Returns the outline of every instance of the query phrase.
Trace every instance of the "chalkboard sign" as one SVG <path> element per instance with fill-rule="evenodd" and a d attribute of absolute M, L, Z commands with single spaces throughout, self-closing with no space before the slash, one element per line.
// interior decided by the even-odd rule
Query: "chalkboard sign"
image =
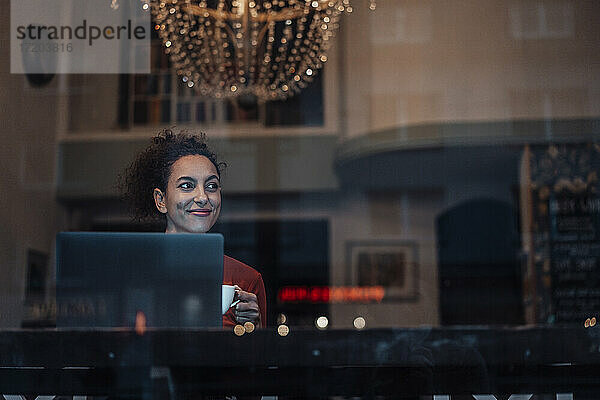
<path fill-rule="evenodd" d="M 586 194 L 578 195 L 574 194 L 570 195 L 563 194 L 550 200 L 550 214 L 551 228 L 550 233 L 551 255 L 552 310 L 557 322 L 582 322 L 588 318 L 595 316 L 600 308 L 600 281 L 599 277 L 600 249 L 600 198 Z"/>
<path fill-rule="evenodd" d="M 593 144 L 565 144 L 558 146 L 538 146 L 527 149 L 529 164 L 529 180 L 525 190 L 530 190 L 532 250 L 530 261 L 533 269 L 533 281 L 527 285 L 535 294 L 536 307 L 535 320 L 529 322 L 570 323 L 582 324 L 592 317 L 600 318 L 600 197 L 598 179 L 600 172 L 600 146 Z"/>

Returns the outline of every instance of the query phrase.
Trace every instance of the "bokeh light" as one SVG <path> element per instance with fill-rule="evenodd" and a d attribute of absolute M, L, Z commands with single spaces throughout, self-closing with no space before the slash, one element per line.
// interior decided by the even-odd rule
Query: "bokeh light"
<path fill-rule="evenodd" d="M 329 323 L 328 318 L 324 316 L 321 316 L 316 319 L 315 324 L 318 329 L 323 330 L 327 328 Z"/>
<path fill-rule="evenodd" d="M 353 324 L 356 329 L 364 329 L 366 326 L 366 319 L 361 316 L 359 316 L 354 319 Z"/>

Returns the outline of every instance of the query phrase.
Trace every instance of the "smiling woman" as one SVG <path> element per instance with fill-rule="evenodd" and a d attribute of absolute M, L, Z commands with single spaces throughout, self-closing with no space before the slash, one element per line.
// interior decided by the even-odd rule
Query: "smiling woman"
<path fill-rule="evenodd" d="M 219 174 L 215 165 L 205 155 L 188 155 L 178 159 L 171 167 L 171 173 L 167 183 L 166 193 L 158 187 L 154 189 L 153 194 L 156 207 L 160 213 L 165 214 L 167 222 L 166 233 L 180 232 L 197 233 L 206 233 L 214 224 L 219 216 L 221 204 L 221 191 Z"/>
<path fill-rule="evenodd" d="M 211 229 L 219 217 L 221 206 L 221 171 L 227 164 L 217 161 L 216 155 L 208 148 L 203 134 L 198 136 L 182 134 L 175 134 L 170 130 L 165 130 L 152 139 L 152 144 L 139 154 L 120 179 L 120 187 L 125 199 L 129 200 L 133 214 L 139 220 L 150 218 L 164 218 L 166 222 L 165 233 L 206 233 Z M 223 326 L 229 326 L 251 322 L 258 326 L 266 324 L 266 299 L 264 285 L 261 274 L 250 267 L 225 255 L 223 267 L 223 283 L 237 286 L 236 293 L 237 305 L 223 315 Z"/>
<path fill-rule="evenodd" d="M 152 139 L 151 144 L 140 153 L 120 177 L 119 183 L 120 191 L 131 207 L 130 212 L 139 221 L 167 217 L 167 225 L 172 215 L 168 213 L 167 205 L 166 201 L 172 193 L 174 198 L 177 191 L 182 192 L 189 189 L 194 183 L 192 178 L 199 179 L 198 174 L 202 176 L 202 184 L 219 183 L 222 170 L 226 167 L 226 163 L 217 161 L 217 155 L 208 148 L 204 134 L 196 135 L 175 134 L 168 128 Z M 216 175 L 216 180 L 204 183 L 204 179 L 212 175 Z M 183 182 L 176 182 L 180 178 L 191 178 Z M 206 232 L 212 227 L 211 223 L 202 233 Z M 220 206 L 220 187 L 218 190 Z M 213 222 L 218 218 L 218 212 Z M 169 191 L 169 184 L 173 190 Z M 165 203 L 161 204 L 157 198 Z"/>

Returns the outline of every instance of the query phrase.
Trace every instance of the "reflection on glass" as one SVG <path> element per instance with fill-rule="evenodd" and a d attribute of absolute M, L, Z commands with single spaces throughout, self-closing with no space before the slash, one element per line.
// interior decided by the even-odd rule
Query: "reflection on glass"
<path fill-rule="evenodd" d="M 191 119 L 191 104 L 189 103 L 178 103 L 177 106 L 177 121 L 180 122 L 189 122 Z"/>

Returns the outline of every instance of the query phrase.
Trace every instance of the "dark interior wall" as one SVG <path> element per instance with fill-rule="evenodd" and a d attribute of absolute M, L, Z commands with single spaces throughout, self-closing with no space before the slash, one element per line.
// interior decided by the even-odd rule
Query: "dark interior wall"
<path fill-rule="evenodd" d="M 0 198 L 2 205 L 0 209 L 0 277 L 0 328 L 14 328 L 20 326 L 24 308 L 23 302 L 27 291 L 26 287 L 28 262 L 43 269 L 31 254 L 38 255 L 37 260 L 50 260 L 53 249 L 53 239 L 59 212 L 54 190 L 56 133 L 60 122 L 57 111 L 60 107 L 59 77 L 51 76 L 41 80 L 29 79 L 23 74 L 10 74 L 10 47 L 9 42 L 10 8 L 5 4 L 0 9 L 0 56 L 4 62 L 0 63 L 0 129 L 2 137 L 0 147 L 0 184 L 2 188 Z M 43 285 L 38 279 L 36 286 Z"/>
<path fill-rule="evenodd" d="M 321 136 L 238 138 L 209 138 L 209 143 L 215 150 L 220 158 L 229 164 L 223 175 L 224 190 L 230 193 L 257 193 L 337 190 L 338 186 L 337 179 L 333 171 L 335 148 L 337 140 L 335 136 L 326 135 Z M 116 178 L 132 160 L 135 154 L 149 143 L 149 138 L 132 139 L 126 140 L 116 138 L 99 141 L 65 141 L 59 144 L 58 176 L 57 185 L 59 199 L 65 201 L 82 200 L 117 196 Z"/>

